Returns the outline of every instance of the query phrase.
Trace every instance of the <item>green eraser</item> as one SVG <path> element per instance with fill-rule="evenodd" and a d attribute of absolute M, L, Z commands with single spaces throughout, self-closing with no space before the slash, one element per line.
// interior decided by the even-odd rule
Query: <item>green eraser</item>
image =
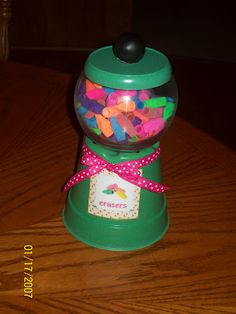
<path fill-rule="evenodd" d="M 164 110 L 163 117 L 164 121 L 165 121 L 171 117 L 174 113 L 175 109 L 175 104 L 172 102 L 168 102 L 165 107 Z"/>
<path fill-rule="evenodd" d="M 100 129 L 96 128 L 90 128 L 91 131 L 96 134 L 99 135 L 102 133 Z"/>
<path fill-rule="evenodd" d="M 133 137 L 128 140 L 130 142 L 136 142 L 138 140 L 138 136 L 137 135 Z"/>
<path fill-rule="evenodd" d="M 167 103 L 167 98 L 165 97 L 159 97 L 157 98 L 152 98 L 144 101 L 144 107 L 151 108 L 153 109 L 154 108 L 164 107 Z"/>

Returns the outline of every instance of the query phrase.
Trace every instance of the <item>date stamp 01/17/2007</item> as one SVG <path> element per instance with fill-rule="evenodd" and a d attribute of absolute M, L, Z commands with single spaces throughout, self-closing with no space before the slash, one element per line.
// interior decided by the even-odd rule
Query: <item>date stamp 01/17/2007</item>
<path fill-rule="evenodd" d="M 28 244 L 24 245 L 24 287 L 24 296 L 32 299 L 33 297 L 33 246 Z"/>

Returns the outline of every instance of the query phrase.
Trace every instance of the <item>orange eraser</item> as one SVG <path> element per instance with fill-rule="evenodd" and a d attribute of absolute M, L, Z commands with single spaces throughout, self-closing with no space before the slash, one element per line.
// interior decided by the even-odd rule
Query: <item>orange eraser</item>
<path fill-rule="evenodd" d="M 85 81 L 86 87 L 86 92 L 87 92 L 96 88 L 102 88 L 102 85 L 100 85 L 91 81 L 87 79 L 86 78 L 86 83 Z"/>
<path fill-rule="evenodd" d="M 133 113 L 136 117 L 140 118 L 143 122 L 145 122 L 149 120 L 150 119 L 139 111 L 134 111 Z"/>
<path fill-rule="evenodd" d="M 102 116 L 103 115 L 97 114 L 95 114 L 96 119 L 98 127 L 104 135 L 104 136 L 109 137 L 113 134 L 113 130 L 111 126 L 110 121 Z"/>
<path fill-rule="evenodd" d="M 133 112 L 135 110 L 136 106 L 135 107 L 135 102 L 131 100 L 127 101 L 121 99 L 121 100 L 117 105 L 113 106 L 123 112 Z"/>
<path fill-rule="evenodd" d="M 102 85 L 95 83 L 93 83 L 96 89 L 97 88 L 102 88 Z"/>
<path fill-rule="evenodd" d="M 109 118 L 115 116 L 116 116 L 121 113 L 121 111 L 115 107 L 105 107 L 102 112 L 103 116 L 107 118 Z"/>
<path fill-rule="evenodd" d="M 96 88 L 93 83 L 89 80 L 86 79 L 86 92 L 87 92 Z"/>

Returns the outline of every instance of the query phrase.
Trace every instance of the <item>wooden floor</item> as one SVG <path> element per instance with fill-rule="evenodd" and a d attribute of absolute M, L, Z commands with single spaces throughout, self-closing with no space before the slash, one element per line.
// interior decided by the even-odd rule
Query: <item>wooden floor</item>
<path fill-rule="evenodd" d="M 208 61 L 182 58 L 170 57 L 179 90 L 179 102 L 177 114 L 181 117 L 203 130 L 223 143 L 234 149 L 236 148 L 235 134 L 234 129 L 236 112 L 235 107 L 235 95 L 234 95 L 236 76 L 236 64 L 226 62 Z M 57 51 L 23 50 L 11 50 L 9 60 L 23 63 L 32 64 L 53 69 L 64 72 L 73 73 L 77 78 L 90 51 Z"/>

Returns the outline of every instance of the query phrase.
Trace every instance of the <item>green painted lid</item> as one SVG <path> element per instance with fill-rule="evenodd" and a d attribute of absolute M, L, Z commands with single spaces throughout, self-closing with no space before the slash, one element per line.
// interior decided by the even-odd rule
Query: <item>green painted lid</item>
<path fill-rule="evenodd" d="M 160 52 L 151 48 L 145 48 L 145 52 L 142 58 L 138 62 L 132 63 L 126 63 L 115 56 L 113 52 L 112 46 L 108 46 L 101 48 L 94 51 L 90 54 L 85 64 L 85 74 L 88 79 L 104 86 L 112 88 L 131 90 L 136 89 L 146 89 L 160 86 L 168 82 L 171 77 L 171 66 L 167 57 Z"/>

